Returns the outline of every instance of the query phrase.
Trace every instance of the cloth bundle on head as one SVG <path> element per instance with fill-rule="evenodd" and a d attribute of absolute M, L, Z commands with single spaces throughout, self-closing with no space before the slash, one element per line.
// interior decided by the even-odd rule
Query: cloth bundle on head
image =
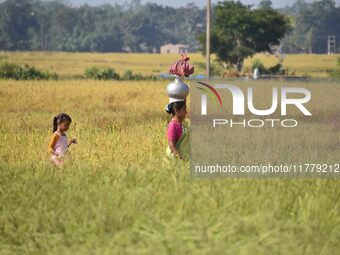
<path fill-rule="evenodd" d="M 176 61 L 176 63 L 171 66 L 169 70 L 169 74 L 171 74 L 175 76 L 175 81 L 168 84 L 167 89 L 167 93 L 169 97 L 169 103 L 166 107 L 166 110 L 169 114 L 171 106 L 174 102 L 178 102 L 185 101 L 187 96 L 189 95 L 189 86 L 183 82 L 183 77 L 188 77 L 192 74 L 194 73 L 194 67 L 188 63 L 189 59 L 185 54 L 181 54 L 182 58 L 181 60 Z"/>
<path fill-rule="evenodd" d="M 176 76 L 184 77 L 188 77 L 192 74 L 194 73 L 194 67 L 188 63 L 190 59 L 185 54 L 181 54 L 182 58 L 181 60 L 176 61 L 176 63 L 171 66 L 169 70 L 169 74 L 178 75 Z"/>

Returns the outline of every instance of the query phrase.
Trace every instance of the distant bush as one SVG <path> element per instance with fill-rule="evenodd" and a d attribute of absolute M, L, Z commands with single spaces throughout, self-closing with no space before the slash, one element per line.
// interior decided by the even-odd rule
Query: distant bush
<path fill-rule="evenodd" d="M 43 80 L 56 79 L 58 78 L 57 74 L 53 73 L 50 73 L 46 71 L 41 71 L 27 65 L 21 66 L 15 64 L 7 63 L 2 63 L 4 64 L 0 64 L 0 78 L 6 79 L 25 80 Z"/>
<path fill-rule="evenodd" d="M 127 70 L 122 77 L 124 80 L 134 80 L 135 77 L 134 76 L 131 70 Z"/>
<path fill-rule="evenodd" d="M 254 71 L 257 67 L 259 70 L 260 74 L 275 75 L 280 74 L 284 74 L 285 72 L 286 71 L 282 68 L 282 64 L 279 63 L 271 67 L 267 68 L 263 65 L 263 64 L 259 59 L 255 59 L 252 63 L 252 71 Z"/>
<path fill-rule="evenodd" d="M 282 65 L 278 63 L 278 64 L 275 65 L 267 69 L 269 74 L 281 74 L 282 70 Z"/>
<path fill-rule="evenodd" d="M 138 80 L 136 81 L 143 80 L 155 80 L 158 78 L 154 76 L 153 75 L 147 76 L 145 76 L 140 73 L 135 73 L 135 74 L 130 70 L 128 70 L 123 74 L 122 79 L 125 80 Z"/>
<path fill-rule="evenodd" d="M 256 68 L 258 69 L 260 74 L 264 74 L 267 73 L 267 70 L 263 64 L 259 59 L 254 59 L 252 62 L 251 68 L 253 73 Z"/>
<path fill-rule="evenodd" d="M 340 78 L 340 70 L 338 69 L 333 69 L 330 71 L 329 72 L 330 77 L 335 78 Z M 338 57 L 337 60 L 337 66 L 340 67 L 340 57 Z"/>
<path fill-rule="evenodd" d="M 111 80 L 109 79 L 119 80 L 120 78 L 119 74 L 115 72 L 116 71 L 112 68 L 108 68 L 100 69 L 96 67 L 92 67 L 85 70 L 85 77 L 89 79 L 104 80 Z"/>
<path fill-rule="evenodd" d="M 134 74 L 131 70 L 127 70 L 121 77 L 118 73 L 116 73 L 114 69 L 110 68 L 108 68 L 100 69 L 96 67 L 92 67 L 85 70 L 85 77 L 89 79 L 104 80 L 137 80 L 135 81 L 144 80 L 154 80 L 158 79 L 154 76 L 144 76 L 140 73 Z"/>

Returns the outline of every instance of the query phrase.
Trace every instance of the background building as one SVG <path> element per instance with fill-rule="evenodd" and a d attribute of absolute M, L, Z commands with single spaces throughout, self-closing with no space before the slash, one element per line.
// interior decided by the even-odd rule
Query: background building
<path fill-rule="evenodd" d="M 187 53 L 189 52 L 189 48 L 188 45 L 180 44 L 167 44 L 160 47 L 160 53 L 168 54 L 171 53 L 181 54 L 182 53 Z"/>

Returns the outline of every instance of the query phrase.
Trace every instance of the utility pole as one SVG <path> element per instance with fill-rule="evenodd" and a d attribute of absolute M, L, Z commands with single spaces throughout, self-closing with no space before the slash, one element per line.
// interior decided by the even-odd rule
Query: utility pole
<path fill-rule="evenodd" d="M 209 82 L 210 78 L 210 28 L 211 4 L 211 0 L 207 0 L 207 9 L 206 26 L 206 73 L 207 79 Z"/>
<path fill-rule="evenodd" d="M 336 53 L 336 39 L 335 35 L 329 35 L 328 38 L 328 55 L 332 55 L 332 54 Z"/>
<path fill-rule="evenodd" d="M 42 21 L 41 28 L 41 50 L 44 51 L 45 50 L 44 43 L 44 24 Z"/>

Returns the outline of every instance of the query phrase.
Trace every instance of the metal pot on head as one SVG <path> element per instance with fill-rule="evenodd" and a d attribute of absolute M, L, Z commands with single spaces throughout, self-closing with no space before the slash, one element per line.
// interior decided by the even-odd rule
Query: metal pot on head
<path fill-rule="evenodd" d="M 184 83 L 182 78 L 178 76 L 175 76 L 175 80 L 167 85 L 167 93 L 170 99 L 170 104 L 171 102 L 180 101 L 184 101 L 189 94 L 189 87 L 188 85 Z"/>

